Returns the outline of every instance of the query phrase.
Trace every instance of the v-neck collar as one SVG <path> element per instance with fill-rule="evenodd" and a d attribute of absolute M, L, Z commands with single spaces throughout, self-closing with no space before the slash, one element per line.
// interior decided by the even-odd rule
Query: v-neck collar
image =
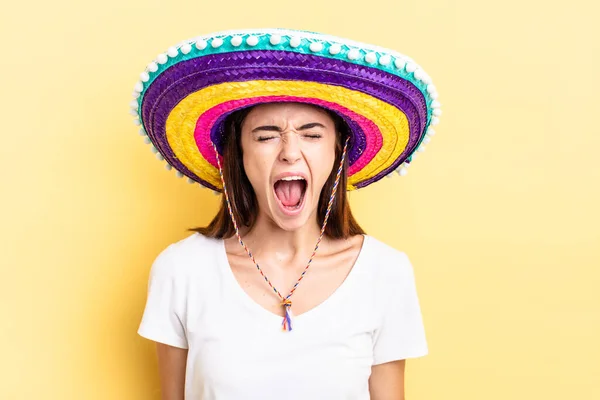
<path fill-rule="evenodd" d="M 217 249 L 218 253 L 217 258 L 221 270 L 223 270 L 227 286 L 230 290 L 231 294 L 244 304 L 270 319 L 275 319 L 281 323 L 282 317 L 266 309 L 257 302 L 241 287 L 234 274 L 228 259 L 224 240 L 220 240 Z M 293 317 L 295 321 L 306 319 L 321 312 L 337 299 L 342 297 L 357 278 L 360 270 L 365 263 L 364 259 L 369 250 L 371 237 L 363 233 L 363 243 L 352 267 L 346 277 L 338 287 L 323 301 L 314 307 L 300 314 Z"/>

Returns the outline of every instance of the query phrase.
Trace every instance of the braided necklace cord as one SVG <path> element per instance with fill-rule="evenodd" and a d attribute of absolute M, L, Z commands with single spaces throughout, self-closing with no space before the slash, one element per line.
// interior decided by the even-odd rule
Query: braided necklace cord
<path fill-rule="evenodd" d="M 281 300 L 281 305 L 284 307 L 285 313 L 282 324 L 282 330 L 291 332 L 292 328 L 291 314 L 290 309 L 292 305 L 291 297 L 294 293 L 310 266 L 322 240 L 333 203 L 343 167 L 346 155 L 349 138 L 347 137 L 343 150 L 335 181 L 332 190 L 329 200 L 323 224 L 321 228 L 319 237 L 316 244 L 313 252 L 305 268 L 296 282 L 288 295 L 284 297 L 272 284 L 268 278 L 263 272 L 259 265 L 256 261 L 251 251 L 243 241 L 239 233 L 239 229 L 233 213 L 229 197 L 226 186 L 217 148 L 213 142 L 212 145 L 215 152 L 218 167 L 228 210 L 233 223 L 236 235 L 241 246 L 243 247 L 261 275 Z"/>

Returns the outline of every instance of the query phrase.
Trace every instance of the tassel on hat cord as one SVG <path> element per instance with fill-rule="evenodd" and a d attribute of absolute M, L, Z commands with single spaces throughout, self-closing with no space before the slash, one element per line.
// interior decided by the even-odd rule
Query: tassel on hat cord
<path fill-rule="evenodd" d="M 282 303 L 281 303 L 284 308 L 285 314 L 282 323 L 282 330 L 285 331 L 292 331 L 291 312 L 291 308 L 292 304 L 291 300 L 288 299 L 290 298 L 285 298 L 287 299 L 284 299 Z"/>

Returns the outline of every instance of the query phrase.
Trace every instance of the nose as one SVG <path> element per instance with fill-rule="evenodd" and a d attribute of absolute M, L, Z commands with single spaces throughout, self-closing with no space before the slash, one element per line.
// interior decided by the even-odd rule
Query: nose
<path fill-rule="evenodd" d="M 288 133 L 283 135 L 283 140 L 281 140 L 281 149 L 279 157 L 280 161 L 292 164 L 300 160 L 301 156 L 301 152 L 299 138 L 297 134 L 293 133 Z"/>

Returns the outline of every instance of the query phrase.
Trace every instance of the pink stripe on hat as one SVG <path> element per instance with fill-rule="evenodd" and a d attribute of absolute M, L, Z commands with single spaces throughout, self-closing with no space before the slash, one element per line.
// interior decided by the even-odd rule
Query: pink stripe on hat
<path fill-rule="evenodd" d="M 194 134 L 196 144 L 201 155 L 212 165 L 216 168 L 218 168 L 216 157 L 211 144 L 210 133 L 213 126 L 220 117 L 224 114 L 245 107 L 261 103 L 278 102 L 297 102 L 313 104 L 334 110 L 357 123 L 365 133 L 366 141 L 366 147 L 357 160 L 349 167 L 348 176 L 352 175 L 366 166 L 380 150 L 383 141 L 381 132 L 375 123 L 368 119 L 338 104 L 325 101 L 320 99 L 291 96 L 260 96 L 256 97 L 227 101 L 220 104 L 209 109 L 200 116 L 197 121 Z"/>

